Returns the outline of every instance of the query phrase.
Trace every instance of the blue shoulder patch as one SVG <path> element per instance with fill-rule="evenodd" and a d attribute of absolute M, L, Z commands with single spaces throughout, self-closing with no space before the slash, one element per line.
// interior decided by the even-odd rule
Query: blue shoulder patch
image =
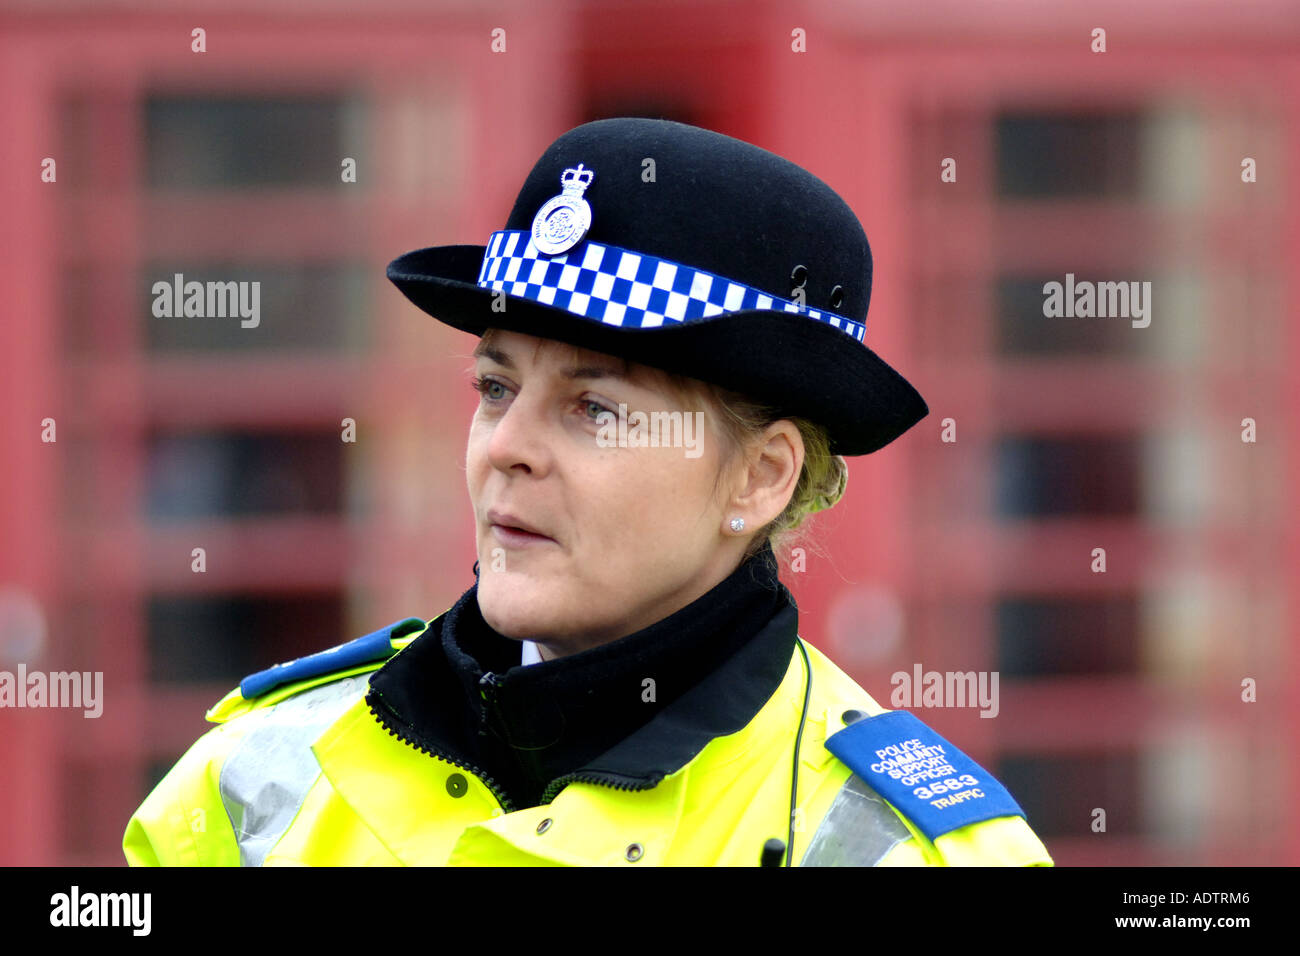
<path fill-rule="evenodd" d="M 891 711 L 861 720 L 827 738 L 825 746 L 918 827 L 930 840 L 966 825 L 1004 816 L 1026 815 L 1006 789 L 989 773 L 908 711 Z"/>
<path fill-rule="evenodd" d="M 419 618 L 407 618 L 371 633 L 338 646 L 288 662 L 277 664 L 270 668 L 245 677 L 240 684 L 240 693 L 248 701 L 283 684 L 309 679 L 335 671 L 340 671 L 390 657 L 395 653 L 390 641 L 424 626 L 426 622 Z"/>

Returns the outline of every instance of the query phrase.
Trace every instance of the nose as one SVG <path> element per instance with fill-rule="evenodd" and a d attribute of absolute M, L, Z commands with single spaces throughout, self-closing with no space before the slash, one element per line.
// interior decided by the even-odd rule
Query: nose
<path fill-rule="evenodd" d="M 518 469 L 535 476 L 545 475 L 550 470 L 553 455 L 550 430 L 540 396 L 533 396 L 526 387 L 513 397 L 507 409 L 495 422 L 487 446 L 488 458 L 493 467 L 505 473 L 510 473 Z"/>

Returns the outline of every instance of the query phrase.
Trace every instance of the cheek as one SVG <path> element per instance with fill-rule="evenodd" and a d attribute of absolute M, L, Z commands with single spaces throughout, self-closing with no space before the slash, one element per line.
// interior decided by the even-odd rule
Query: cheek
<path fill-rule="evenodd" d="M 611 492 L 598 507 L 602 523 L 614 537 L 607 538 L 624 551 L 638 540 L 645 542 L 666 542 L 669 547 L 689 545 L 693 535 L 710 522 L 712 473 L 704 459 L 685 459 L 679 449 L 646 449 L 628 459 L 616 472 L 603 478 Z"/>
<path fill-rule="evenodd" d="M 487 466 L 486 443 L 490 434 L 478 423 L 477 414 L 470 428 L 466 448 L 466 461 L 467 477 L 471 485 L 481 480 Z"/>

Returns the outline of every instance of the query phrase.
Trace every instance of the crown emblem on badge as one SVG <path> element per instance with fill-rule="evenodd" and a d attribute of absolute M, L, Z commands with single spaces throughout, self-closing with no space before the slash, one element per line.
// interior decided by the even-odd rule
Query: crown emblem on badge
<path fill-rule="evenodd" d="M 589 204 L 581 197 L 594 178 L 594 171 L 579 163 L 578 167 L 565 169 L 561 177 L 562 193 L 549 200 L 539 209 L 533 220 L 531 234 L 533 243 L 542 254 L 557 255 L 566 252 L 578 244 L 585 236 L 591 224 L 591 210 Z"/>

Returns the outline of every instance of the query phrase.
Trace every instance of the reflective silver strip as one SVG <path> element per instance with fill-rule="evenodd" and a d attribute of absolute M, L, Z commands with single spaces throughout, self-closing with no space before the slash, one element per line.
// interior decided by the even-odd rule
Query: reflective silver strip
<path fill-rule="evenodd" d="M 321 771 L 310 746 L 367 689 L 367 676 L 358 676 L 314 687 L 263 709 L 255 710 L 235 719 L 255 722 L 256 726 L 247 731 L 223 765 L 218 787 L 240 849 L 241 866 L 261 866 L 267 854 L 285 833 Z"/>
<path fill-rule="evenodd" d="M 910 838 L 911 834 L 895 813 L 863 779 L 854 773 L 844 784 L 815 834 L 801 861 L 800 866 L 874 866 L 880 863 L 894 847 Z"/>

